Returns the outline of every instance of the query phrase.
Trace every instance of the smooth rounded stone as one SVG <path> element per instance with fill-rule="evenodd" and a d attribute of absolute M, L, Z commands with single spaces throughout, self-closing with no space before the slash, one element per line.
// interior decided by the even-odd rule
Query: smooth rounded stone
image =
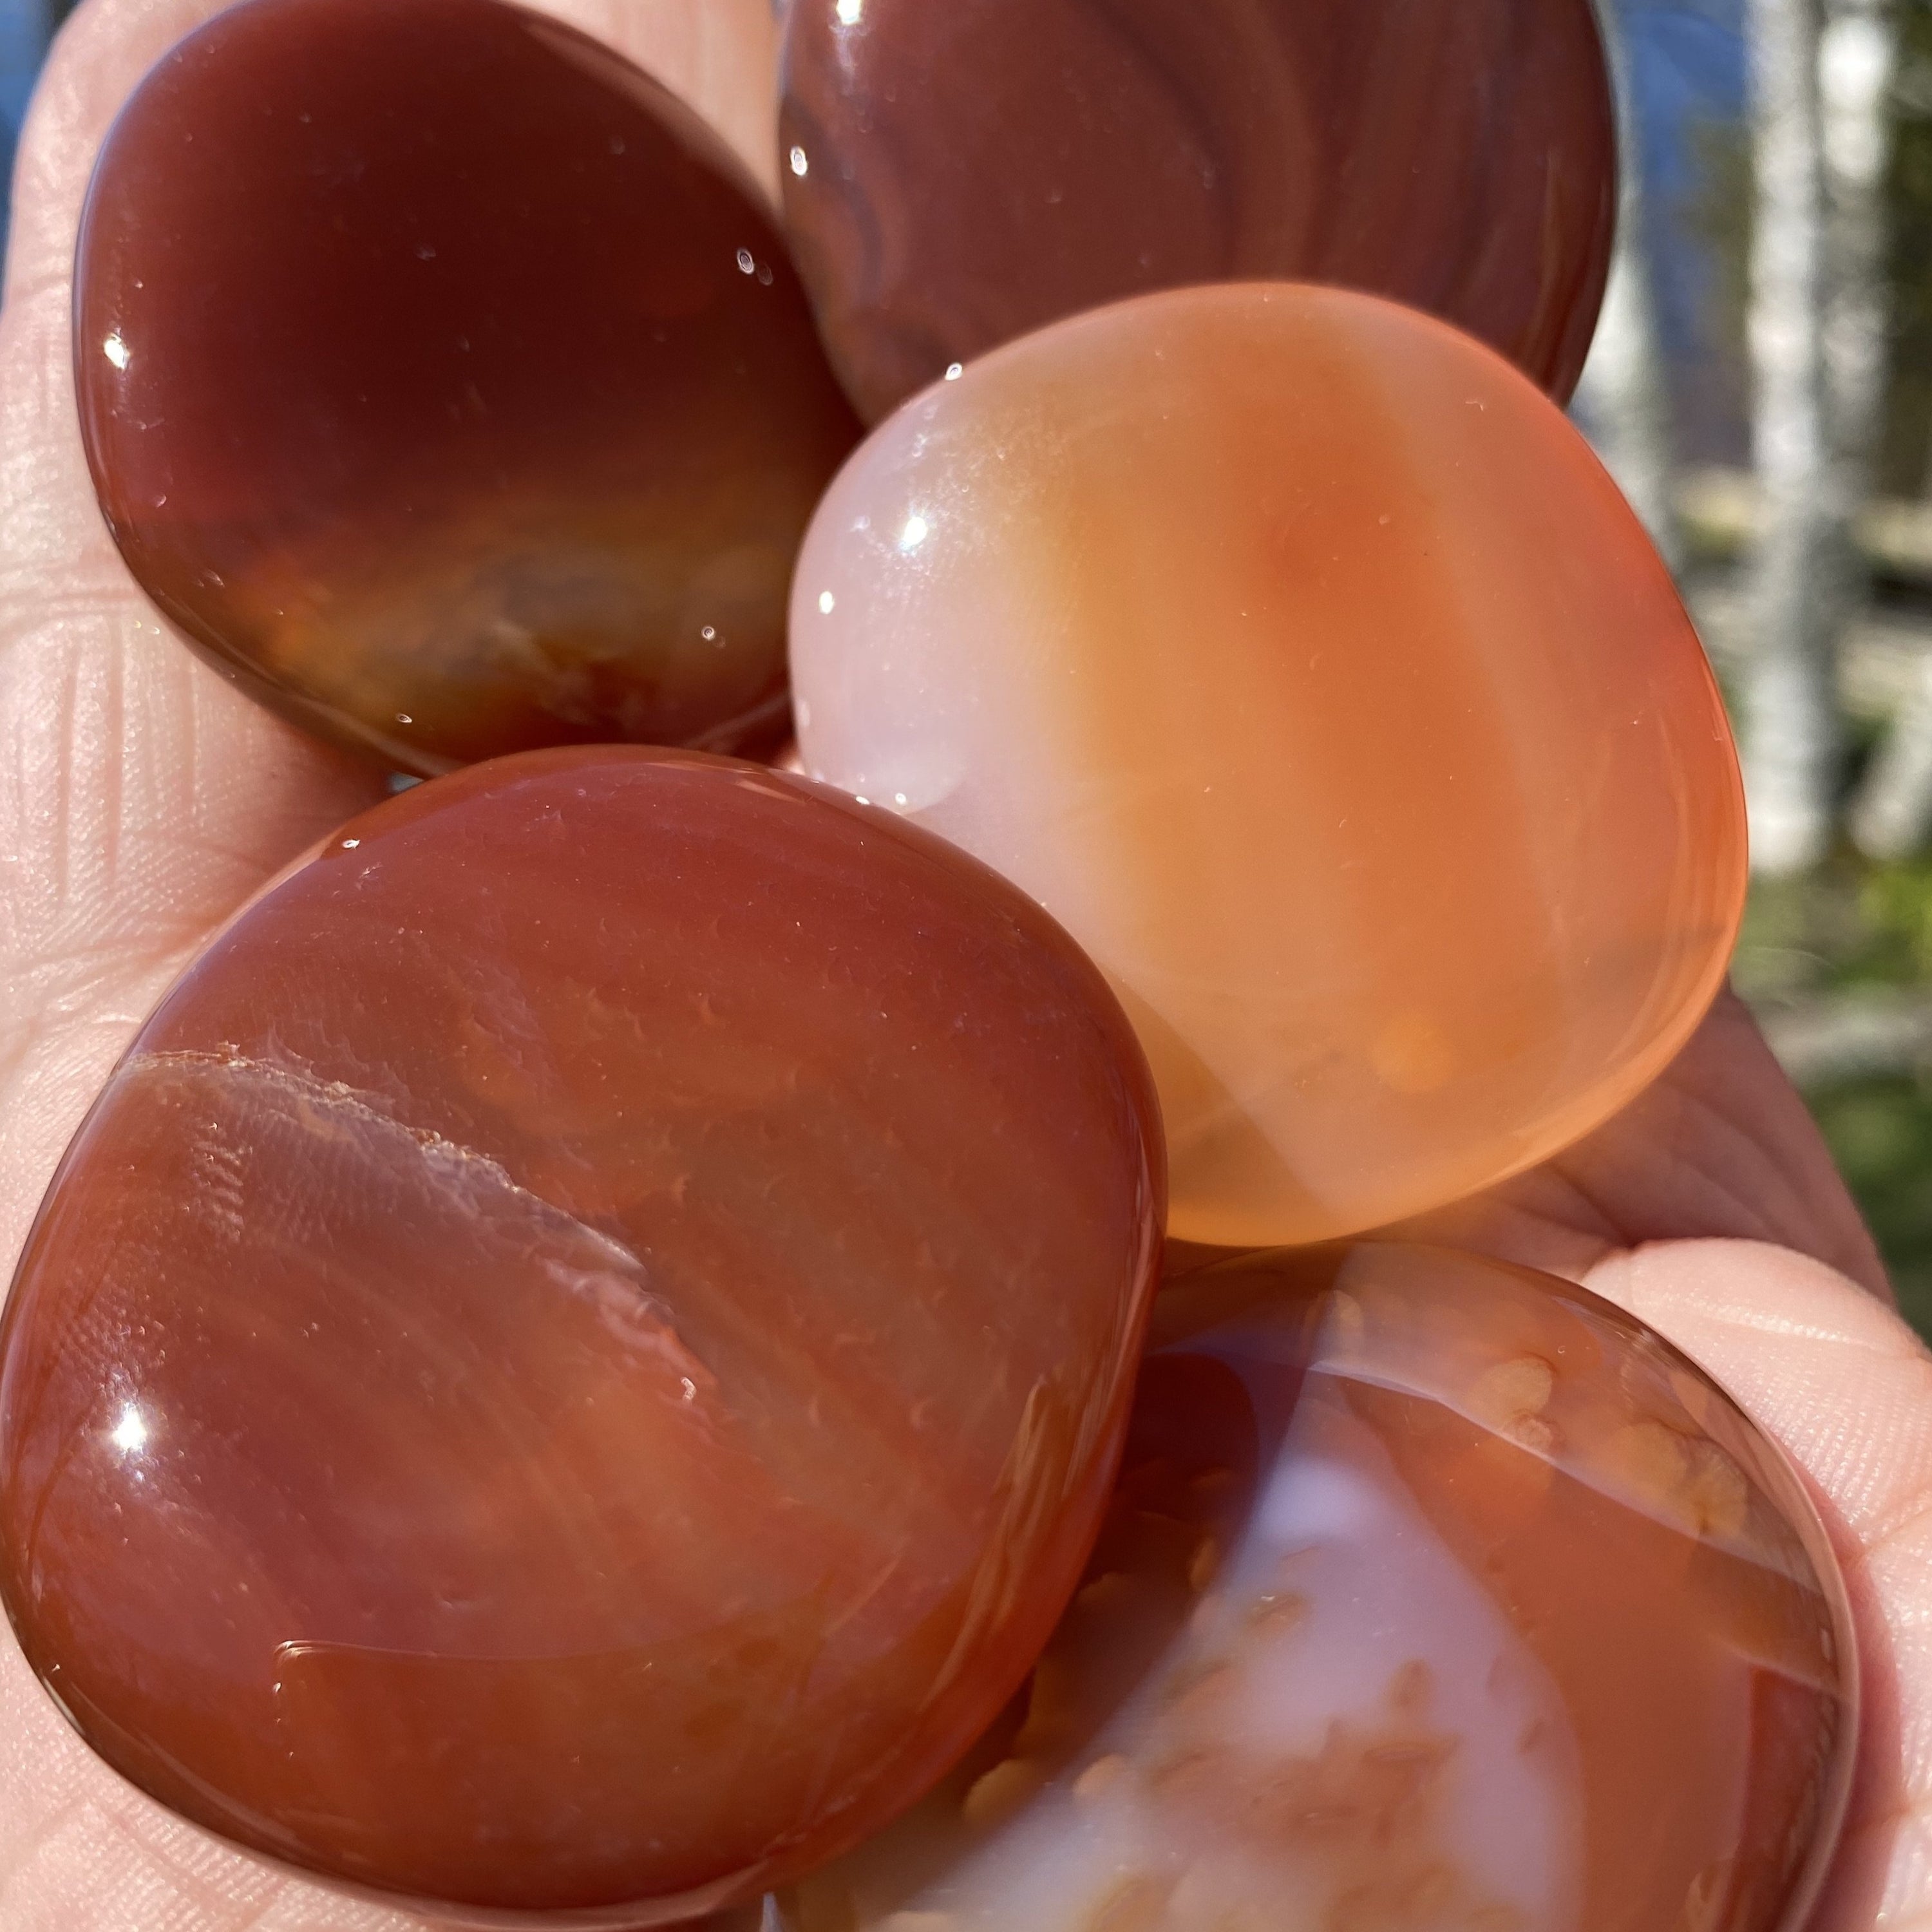
<path fill-rule="evenodd" d="M 1040 325 L 1120 298 L 1178 285 L 1257 279 L 1331 283 L 1389 296 L 1444 317 L 1493 344 L 1561 400 L 1580 377 L 1605 286 L 1615 220 L 1617 148 L 1605 61 L 1589 0 L 794 0 L 782 52 L 780 148 L 786 222 L 836 368 L 864 416 L 874 420 L 947 369 Z"/>
<path fill-rule="evenodd" d="M 880 1838 L 773 1903 L 787 1932 L 1619 1932 L 1669 1927 L 1784 1932 L 1805 1922 L 1844 1816 L 1858 1719 L 1856 1660 L 1844 1590 L 1825 1534 L 1790 1466 L 1702 1371 L 1628 1316 L 1571 1285 L 1463 1254 L 1375 1244 L 1343 1252 L 1261 1255 L 1219 1265 L 1162 1296 L 1116 1498 L 1085 1581 L 1022 1698 L 928 1801 Z"/>
<path fill-rule="evenodd" d="M 148 1022 L 70 1150 L 28 1244 L 0 1335 L 0 1593 L 33 1669 L 107 1762 L 190 1820 L 322 1875 L 474 1913 L 572 1910 L 622 1928 L 692 1916 L 794 1876 L 884 1824 L 953 1762 L 1022 1682 L 1076 1581 L 1106 1502 L 1160 1243 L 1162 1160 L 1152 1088 L 1130 1030 L 1091 964 L 1022 895 L 932 838 L 795 778 L 694 754 L 620 749 L 534 754 L 416 788 L 352 823 L 213 941 Z"/>
<path fill-rule="evenodd" d="M 903 410 L 861 446 L 816 515 L 794 584 L 790 645 L 803 760 L 809 772 L 902 812 L 980 855 L 1045 904 L 1108 974 L 1140 1029 L 1160 1083 L 1171 1154 L 1174 1236 L 1230 1247 L 1307 1242 L 1361 1231 L 1465 1196 L 1550 1155 L 1617 1110 L 1666 1065 L 1720 986 L 1744 892 L 1742 794 L 1719 694 L 1666 568 L 1588 447 L 1544 395 L 1466 335 L 1376 298 L 1304 286 L 1244 285 L 1146 296 L 1009 344 Z"/>
<path fill-rule="evenodd" d="M 644 740 L 759 752 L 789 734 L 782 648 L 785 590 L 811 508 L 859 430 L 820 349 L 807 304 L 764 199 L 722 141 L 658 83 L 572 28 L 493 0 L 245 0 L 182 41 L 146 79 L 110 133 L 88 195 L 76 263 L 76 369 L 83 437 L 104 514 L 131 571 L 155 603 L 219 669 L 284 714 L 416 773 L 548 744 Z"/>

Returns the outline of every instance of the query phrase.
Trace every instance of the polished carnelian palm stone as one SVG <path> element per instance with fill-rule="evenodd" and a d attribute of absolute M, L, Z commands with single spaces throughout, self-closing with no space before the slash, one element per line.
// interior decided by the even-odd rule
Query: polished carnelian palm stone
<path fill-rule="evenodd" d="M 1123 1478 L 1084 1583 L 1018 1703 L 928 1802 L 888 1833 L 778 1902 L 791 1932 L 1789 1932 L 1806 1923 L 1843 1816 L 1858 1724 L 1857 1664 L 1845 1592 L 1824 1531 L 1790 1467 L 1707 1376 L 1630 1316 L 1571 1285 L 1463 1254 L 1383 1245 L 1243 1258 L 1196 1276 L 1163 1296 L 1136 1400 Z"/>
<path fill-rule="evenodd" d="M 810 772 L 906 813 L 988 862 L 1049 908 L 1109 975 L 1140 1029 L 1162 1094 L 1177 1238 L 1235 1246 L 1306 1242 L 1360 1232 L 1463 1196 L 1551 1155 L 1616 1112 L 1668 1064 L 1721 982 L 1744 890 L 1742 796 L 1720 695 L 1666 568 L 1586 443 L 1551 402 L 1499 356 L 1418 312 L 1363 296 L 1297 284 L 1168 291 L 1060 323 L 986 356 L 876 429 L 829 491 L 802 553 L 790 629 L 802 760 Z"/>
<path fill-rule="evenodd" d="M 792 0 L 783 52 L 781 170 L 787 224 L 839 374 L 865 416 L 875 419 L 948 368 L 1058 318 L 1122 298 L 1181 284 L 1260 278 L 1329 282 L 1390 296 L 1447 318 L 1491 343 L 1561 399 L 1580 376 L 1605 285 L 1616 208 L 1616 146 L 1605 63 L 1590 0 Z"/>
<path fill-rule="evenodd" d="M 86 448 L 106 518 L 135 577 L 164 611 L 223 671 L 286 714 L 416 773 L 550 743 L 641 740 L 764 752 L 786 738 L 783 603 L 798 542 L 820 490 L 858 432 L 819 346 L 806 301 L 764 200 L 721 140 L 658 84 L 574 29 L 494 0 L 245 0 L 182 42 L 143 82 L 110 133 L 86 206 L 76 271 L 76 374 Z"/>
<path fill-rule="evenodd" d="M 450 1907 L 581 1911 L 624 1928 L 691 1916 L 796 1875 L 886 1822 L 941 1774 L 1011 1695 L 1066 1600 L 1106 1504 L 1159 1245 L 1162 1163 L 1152 1089 L 1130 1028 L 1090 964 L 1023 895 L 932 838 L 797 778 L 692 753 L 617 748 L 526 754 L 416 788 L 352 823 L 213 940 L 146 1025 L 69 1152 L 28 1244 L 0 1335 L 0 1592 L 33 1668 L 107 1761 L 192 1820 L 323 1875 Z"/>

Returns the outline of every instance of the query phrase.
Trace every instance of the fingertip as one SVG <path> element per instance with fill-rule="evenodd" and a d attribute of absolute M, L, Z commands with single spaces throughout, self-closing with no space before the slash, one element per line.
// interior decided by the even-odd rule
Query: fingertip
<path fill-rule="evenodd" d="M 1831 1340 L 1923 1352 L 1922 1345 L 1894 1312 L 1844 1270 L 1820 1258 L 1784 1246 L 1748 1238 L 1704 1238 L 1653 1241 L 1607 1256 L 1592 1270 L 1587 1286 L 1646 1316 L 1732 1324 L 1755 1332 L 1779 1334 L 1795 1326 Z"/>
<path fill-rule="evenodd" d="M 1608 1257 L 1589 1273 L 1585 1284 L 1652 1326 L 1711 1373 L 1811 1478 L 1862 1544 L 1886 1534 L 1888 1525 L 1932 1492 L 1932 1354 L 1895 1311 L 1843 1272 L 1807 1255 L 1753 1240 L 1705 1239 L 1659 1242 Z"/>
<path fill-rule="evenodd" d="M 1850 1816 L 1814 1928 L 1919 1923 L 1932 1894 L 1926 1856 L 1928 1774 L 1932 1774 L 1932 1635 L 1923 1612 L 1932 1570 L 1932 1354 L 1893 1310 L 1850 1277 L 1811 1256 L 1756 1240 L 1707 1239 L 1663 1242 L 1609 1257 L 1591 1273 L 1586 1285 L 1652 1326 L 1712 1375 L 1791 1459 L 1809 1484 L 1843 1568 L 1858 1640 L 1862 1690 L 1858 1760 Z"/>

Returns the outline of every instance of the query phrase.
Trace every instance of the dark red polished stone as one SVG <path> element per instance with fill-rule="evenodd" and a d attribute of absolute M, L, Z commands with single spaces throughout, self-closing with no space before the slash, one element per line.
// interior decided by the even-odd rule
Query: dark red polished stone
<path fill-rule="evenodd" d="M 786 35 L 781 143 L 787 222 L 836 366 L 862 413 L 874 419 L 947 368 L 1036 326 L 1118 298 L 1179 284 L 1248 278 L 1326 281 L 1392 296 L 1444 316 L 1492 343 L 1562 400 L 1580 376 L 1605 284 L 1614 220 L 1616 144 L 1604 59 L 1588 0 L 794 0 Z"/>
<path fill-rule="evenodd" d="M 110 134 L 88 196 L 76 261 L 75 358 L 84 439 L 104 512 L 131 570 L 164 610 L 221 669 L 280 710 L 416 772 L 549 743 L 640 740 L 762 752 L 784 740 L 784 602 L 796 547 L 818 494 L 856 436 L 772 217 L 724 143 L 656 82 L 571 28 L 493 0 L 246 0 L 181 43 L 142 82 Z"/>
<path fill-rule="evenodd" d="M 1019 1682 L 1076 1580 L 1104 1504 L 1160 1241 L 1162 1155 L 1149 1074 L 1098 973 L 1030 900 L 933 837 L 800 778 L 682 752 L 533 753 L 419 787 L 353 822 L 214 940 L 150 1019 L 71 1148 L 29 1240 L 0 1334 L 0 1593 L 34 1668 L 106 1760 L 181 1813 L 251 1846 L 346 1882 L 474 1909 L 588 1910 L 626 1927 L 727 1904 L 804 1870 L 884 1823 L 941 1774 Z"/>

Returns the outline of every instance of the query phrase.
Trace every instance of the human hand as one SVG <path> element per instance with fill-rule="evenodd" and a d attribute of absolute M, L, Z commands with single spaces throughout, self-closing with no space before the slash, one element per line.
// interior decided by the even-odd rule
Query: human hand
<path fill-rule="evenodd" d="M 303 739 L 244 700 L 170 638 L 132 586 L 100 524 L 80 452 L 71 386 L 68 285 L 86 172 L 113 111 L 152 60 L 214 7 L 214 0 L 90 0 L 58 46 L 22 151 L 0 354 L 0 1260 L 9 1268 L 62 1148 L 138 1022 L 211 929 L 284 862 L 383 791 L 380 777 Z M 1723 1381 L 1810 1476 L 1850 1575 L 1867 1667 L 1867 1724 L 1853 1817 L 1836 1877 L 1812 1932 L 1862 1932 L 1932 1922 L 1932 1362 L 1886 1306 L 1878 1258 L 1802 1108 L 1741 1005 L 1726 997 L 1666 1077 L 1587 1142 L 1484 1197 L 1406 1225 L 1402 1233 L 1483 1250 L 1586 1281 L 1670 1335 Z M 402 1932 L 406 1916 L 351 1902 L 212 1843 L 120 1782 L 79 1744 L 0 1633 L 0 1932 Z M 634 0 L 548 4 L 687 88 L 749 146 L 769 45 L 720 0 L 694 40 L 676 10 Z"/>

